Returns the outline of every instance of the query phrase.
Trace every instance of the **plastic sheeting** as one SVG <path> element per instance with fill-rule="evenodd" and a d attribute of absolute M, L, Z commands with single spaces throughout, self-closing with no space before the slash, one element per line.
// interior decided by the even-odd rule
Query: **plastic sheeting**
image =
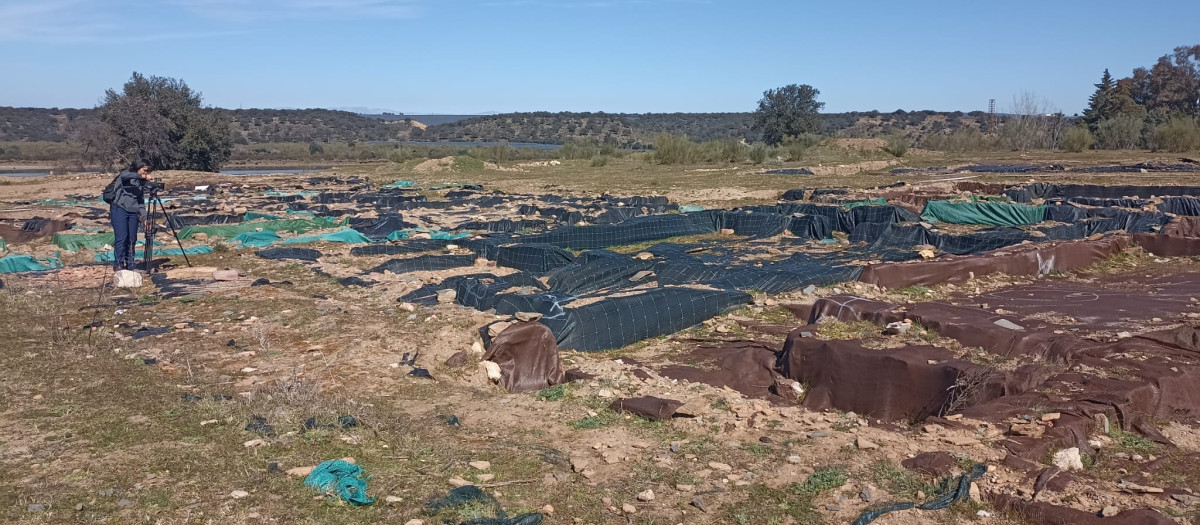
<path fill-rule="evenodd" d="M 1000 226 L 1017 226 L 1037 224 L 1043 221 L 1046 214 L 1044 206 L 1032 206 L 991 202 L 967 202 L 929 201 L 920 217 L 929 222 L 941 222 L 953 224 L 966 224 Z"/>
<path fill-rule="evenodd" d="M 314 218 L 312 219 L 299 219 L 245 223 L 229 225 L 199 226 L 188 226 L 181 229 L 178 233 L 181 239 L 191 239 L 196 233 L 203 233 L 211 237 L 231 238 L 241 233 L 251 232 L 259 230 L 276 232 L 281 231 L 299 233 L 328 228 L 340 225 L 338 220 L 327 218 Z"/>
<path fill-rule="evenodd" d="M 230 242 L 246 247 L 259 248 L 268 246 L 282 239 L 273 231 L 251 231 L 238 234 L 232 238 Z"/>
<path fill-rule="evenodd" d="M 374 241 L 353 229 L 345 229 L 336 232 L 332 232 L 319 235 L 297 237 L 284 240 L 282 244 L 286 245 L 319 242 L 330 242 L 350 244 L 368 244 Z"/>
<path fill-rule="evenodd" d="M 43 271 L 62 267 L 62 263 L 56 258 L 51 257 L 43 258 L 36 258 L 29 255 L 15 254 L 0 258 L 0 273 L 17 273 Z"/>

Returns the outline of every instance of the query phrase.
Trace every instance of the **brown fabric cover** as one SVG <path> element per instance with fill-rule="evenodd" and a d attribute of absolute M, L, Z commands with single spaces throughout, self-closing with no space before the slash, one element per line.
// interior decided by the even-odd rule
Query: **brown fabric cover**
<path fill-rule="evenodd" d="M 676 410 L 684 404 L 679 401 L 648 396 L 636 398 L 619 399 L 610 405 L 609 409 L 619 412 L 627 412 L 654 420 L 667 419 L 673 416 Z"/>
<path fill-rule="evenodd" d="M 998 273 L 1013 275 L 1035 275 L 1047 273 L 1053 270 L 1066 271 L 1085 267 L 1104 260 L 1128 247 L 1131 239 L 1127 236 L 1121 235 L 1093 241 L 1081 241 L 1061 243 L 1039 243 L 1005 248 L 975 256 L 944 256 L 933 260 L 893 263 L 884 263 L 867 266 L 858 280 L 887 288 L 900 288 L 908 286 L 966 282 L 972 272 L 976 276 Z"/>
<path fill-rule="evenodd" d="M 903 467 L 916 472 L 940 478 L 949 475 L 957 465 L 957 459 L 953 454 L 943 451 L 926 452 L 904 460 L 900 463 Z"/>
<path fill-rule="evenodd" d="M 24 226 L 24 221 L 20 225 L 0 224 L 0 237 L 10 243 L 21 243 L 44 237 L 67 230 L 72 226 L 72 222 L 68 220 L 50 220 L 38 230 L 30 231 L 24 231 L 21 226 Z"/>
<path fill-rule="evenodd" d="M 776 374 L 774 370 L 777 357 L 776 350 L 762 343 L 753 341 L 732 341 L 718 344 L 702 345 L 689 354 L 674 357 L 673 361 L 680 362 L 696 363 L 700 366 L 676 364 L 668 365 L 660 369 L 660 374 L 668 378 L 706 384 L 719 388 L 729 387 L 749 397 L 765 399 L 775 402 L 785 400 L 771 392 Z"/>
<path fill-rule="evenodd" d="M 1134 242 L 1150 253 L 1162 257 L 1172 257 L 1200 255 L 1200 238 L 1171 235 L 1142 233 L 1133 235 Z"/>
<path fill-rule="evenodd" d="M 1161 229 L 1161 233 L 1165 235 L 1184 237 L 1200 237 L 1200 217 L 1190 216 L 1180 216 L 1175 218 Z"/>
<path fill-rule="evenodd" d="M 996 493 L 988 493 L 986 498 L 997 510 L 1012 512 L 1022 516 L 1030 523 L 1036 525 L 1178 525 L 1175 521 L 1153 509 L 1132 509 L 1124 510 L 1114 517 L 1102 518 L 1097 514 L 1041 502 L 1033 502 L 1014 497 Z"/>
<path fill-rule="evenodd" d="M 854 412 L 885 421 L 920 420 L 937 413 L 949 400 L 950 390 L 962 372 L 977 369 L 978 365 L 956 359 L 950 351 L 930 346 L 910 346 L 885 350 L 868 349 L 853 341 L 831 341 L 800 337 L 798 330 L 789 335 L 779 360 L 779 370 L 786 377 L 803 383 L 809 388 L 802 405 L 812 410 L 836 409 Z"/>
<path fill-rule="evenodd" d="M 564 382 L 564 375 L 559 357 L 555 339 L 549 328 L 539 322 L 519 322 L 508 327 L 493 340 L 491 346 L 485 354 L 483 360 L 496 362 L 501 368 L 501 385 L 510 392 L 531 391 L 540 390 Z"/>

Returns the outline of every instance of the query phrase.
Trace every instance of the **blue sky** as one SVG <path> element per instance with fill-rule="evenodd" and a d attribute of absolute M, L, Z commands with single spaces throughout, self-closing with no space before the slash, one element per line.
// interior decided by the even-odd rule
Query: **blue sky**
<path fill-rule="evenodd" d="M 1079 113 L 1105 67 L 1119 78 L 1179 46 L 1200 44 L 1195 0 L 1056 0 L 993 2 L 955 1 L 577 0 L 0 0 L 0 106 L 92 107 L 107 88 L 118 87 L 134 72 L 180 78 L 204 94 L 206 103 L 223 107 L 381 107 L 407 113 L 472 114 L 517 111 L 699 112 L 753 111 L 763 91 L 793 83 L 817 86 L 828 111 L 983 110 L 992 97 L 1002 112 L 1022 93 L 1034 93 L 1050 109 Z"/>

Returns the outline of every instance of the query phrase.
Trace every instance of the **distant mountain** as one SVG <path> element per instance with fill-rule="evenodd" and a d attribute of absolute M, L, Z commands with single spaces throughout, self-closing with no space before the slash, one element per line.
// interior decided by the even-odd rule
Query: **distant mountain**
<path fill-rule="evenodd" d="M 704 141 L 738 138 L 753 141 L 759 138 L 753 127 L 753 113 L 654 113 L 640 114 L 548 112 L 514 113 L 491 115 L 411 115 L 381 113 L 366 115 L 345 111 L 322 109 L 218 109 L 230 119 L 237 143 L 383 141 L 398 140 L 490 142 L 499 141 L 561 144 L 573 140 L 605 142 L 628 147 L 643 147 L 652 143 L 657 133 L 685 134 L 693 140 Z M 822 135 L 869 138 L 900 132 L 919 143 L 930 135 L 951 132 L 963 126 L 977 127 L 987 119 L 983 112 L 968 113 L 923 111 L 882 113 L 871 111 L 820 115 Z M 95 117 L 92 109 L 57 109 L 0 107 L 0 141 L 67 141 L 76 122 Z"/>
<path fill-rule="evenodd" d="M 396 110 L 392 109 L 361 107 L 338 107 L 336 108 L 327 108 L 336 111 L 341 111 L 365 115 L 380 114 L 403 114 Z"/>

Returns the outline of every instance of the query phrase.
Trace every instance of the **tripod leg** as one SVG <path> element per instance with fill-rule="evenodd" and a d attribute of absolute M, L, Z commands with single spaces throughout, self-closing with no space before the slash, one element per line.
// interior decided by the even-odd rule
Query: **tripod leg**
<path fill-rule="evenodd" d="M 190 267 L 192 266 L 180 239 L 178 233 L 173 224 L 170 216 L 167 212 L 160 198 L 155 197 L 158 205 L 162 211 L 166 222 L 180 248 L 186 263 Z"/>

